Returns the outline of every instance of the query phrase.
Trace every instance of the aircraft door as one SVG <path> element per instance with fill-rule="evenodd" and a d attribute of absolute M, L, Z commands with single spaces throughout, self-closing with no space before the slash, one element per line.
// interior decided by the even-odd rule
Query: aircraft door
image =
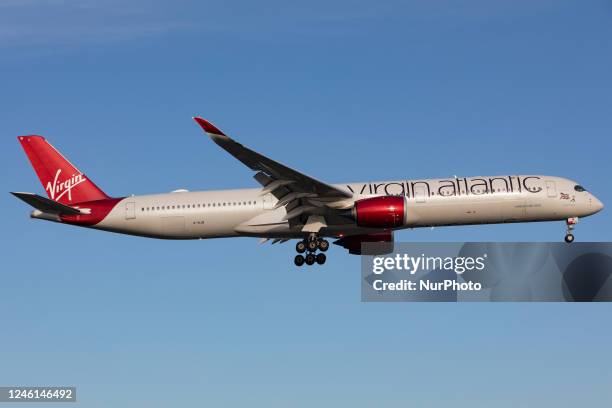
<path fill-rule="evenodd" d="M 546 181 L 547 196 L 550 198 L 555 198 L 557 195 L 555 182 L 553 181 Z"/>
<path fill-rule="evenodd" d="M 135 211 L 135 202 L 131 201 L 133 202 L 126 202 L 125 207 L 125 219 L 127 220 L 134 219 L 136 218 Z"/>

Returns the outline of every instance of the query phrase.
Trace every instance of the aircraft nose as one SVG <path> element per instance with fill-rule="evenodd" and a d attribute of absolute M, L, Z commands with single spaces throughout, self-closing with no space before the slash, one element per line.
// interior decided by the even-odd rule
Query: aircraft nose
<path fill-rule="evenodd" d="M 597 198 L 594 196 L 592 196 L 591 202 L 591 206 L 594 211 L 594 212 L 598 212 L 602 210 L 604 208 L 604 204 Z"/>

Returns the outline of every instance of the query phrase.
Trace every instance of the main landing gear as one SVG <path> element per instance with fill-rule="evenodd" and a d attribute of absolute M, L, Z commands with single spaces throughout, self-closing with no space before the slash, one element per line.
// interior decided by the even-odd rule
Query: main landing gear
<path fill-rule="evenodd" d="M 567 230 L 566 229 L 565 242 L 568 243 L 572 243 L 574 240 L 573 229 L 574 231 L 575 226 L 578 222 L 578 217 L 571 217 L 566 220 Z"/>
<path fill-rule="evenodd" d="M 326 256 L 323 252 L 327 251 L 329 247 L 329 242 L 326 240 L 319 237 L 315 234 L 310 234 L 308 238 L 297 242 L 296 247 L 297 254 L 294 259 L 295 266 L 309 265 L 313 265 L 315 262 L 320 265 L 324 264 L 326 261 Z M 321 251 L 321 253 L 316 254 L 317 249 Z M 305 256 L 301 254 L 308 252 Z"/>

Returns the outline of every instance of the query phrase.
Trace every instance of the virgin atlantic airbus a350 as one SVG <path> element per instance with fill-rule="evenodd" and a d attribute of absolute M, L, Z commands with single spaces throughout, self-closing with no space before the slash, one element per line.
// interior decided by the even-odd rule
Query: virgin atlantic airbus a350
<path fill-rule="evenodd" d="M 35 208 L 30 217 L 125 234 L 164 239 L 196 239 L 246 236 L 257 237 L 277 243 L 297 238 L 295 265 L 325 263 L 329 242 L 324 238 L 335 238 L 334 243 L 348 249 L 351 254 L 362 254 L 362 243 L 375 242 L 379 254 L 393 251 L 393 232 L 400 229 L 421 227 L 543 221 L 564 221 L 567 226 L 565 241 L 571 243 L 574 239 L 573 230 L 579 218 L 595 214 L 604 208 L 603 204 L 577 182 L 564 178 L 540 175 L 475 176 L 457 178 L 330 184 L 313 178 L 253 151 L 230 138 L 205 119 L 196 116 L 196 121 L 215 143 L 255 172 L 254 178 L 262 188 L 194 192 L 177 190 L 170 193 L 111 198 L 67 160 L 41 136 L 18 136 L 19 140 L 46 191 L 48 198 L 33 193 L 15 192 L 11 193 Z"/>

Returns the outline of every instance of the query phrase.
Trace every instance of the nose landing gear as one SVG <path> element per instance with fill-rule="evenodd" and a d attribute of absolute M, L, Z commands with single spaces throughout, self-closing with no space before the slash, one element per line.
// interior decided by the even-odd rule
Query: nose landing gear
<path fill-rule="evenodd" d="M 571 217 L 566 220 L 567 230 L 566 229 L 565 242 L 568 243 L 572 243 L 574 240 L 573 229 L 574 231 L 575 226 L 578 222 L 578 217 Z"/>
<path fill-rule="evenodd" d="M 319 237 L 315 234 L 311 234 L 308 238 L 300 241 L 296 245 L 296 250 L 299 254 L 294 257 L 294 262 L 296 266 L 309 265 L 316 263 L 320 265 L 324 264 L 326 261 L 326 255 L 322 253 L 316 254 L 317 249 L 325 253 L 329 248 L 329 242 L 326 240 Z M 300 255 L 307 251 L 306 256 Z"/>

